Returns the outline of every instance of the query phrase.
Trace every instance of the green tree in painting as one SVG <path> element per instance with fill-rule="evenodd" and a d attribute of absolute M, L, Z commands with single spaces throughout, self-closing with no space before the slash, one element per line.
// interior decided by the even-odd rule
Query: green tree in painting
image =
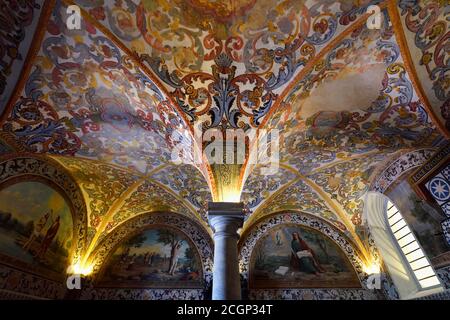
<path fill-rule="evenodd" d="M 134 237 L 133 237 L 126 242 L 127 246 L 132 247 L 138 248 L 142 246 L 145 241 L 147 240 L 146 236 L 142 233 L 138 235 Z"/>
<path fill-rule="evenodd" d="M 178 235 L 171 231 L 166 229 L 163 229 L 158 232 L 159 235 L 157 240 L 166 245 L 169 245 L 171 249 L 169 265 L 167 272 L 172 276 L 175 272 L 177 265 L 179 254 L 180 249 L 183 243 L 183 241 Z"/>
<path fill-rule="evenodd" d="M 256 255 L 255 259 L 255 265 L 256 265 L 258 269 L 264 269 L 266 262 L 267 256 L 263 249 L 261 247 L 257 247 L 255 250 Z"/>

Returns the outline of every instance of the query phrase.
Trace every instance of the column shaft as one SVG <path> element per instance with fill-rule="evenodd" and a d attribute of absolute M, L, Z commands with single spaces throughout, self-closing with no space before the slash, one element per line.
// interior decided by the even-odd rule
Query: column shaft
<path fill-rule="evenodd" d="M 226 203 L 216 203 L 216 208 L 210 203 L 209 214 L 209 221 L 214 231 L 214 260 L 213 285 L 212 300 L 241 300 L 241 294 L 238 255 L 237 242 L 239 238 L 237 231 L 243 225 L 243 216 L 241 204 L 231 203 L 228 213 Z M 217 208 L 217 204 L 221 204 L 220 210 L 213 210 Z M 240 210 L 236 211 L 237 204 Z"/>

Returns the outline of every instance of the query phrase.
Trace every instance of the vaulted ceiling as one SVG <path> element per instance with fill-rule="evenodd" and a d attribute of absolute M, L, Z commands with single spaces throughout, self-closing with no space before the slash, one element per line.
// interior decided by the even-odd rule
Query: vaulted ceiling
<path fill-rule="evenodd" d="M 223 199 L 227 190 L 238 191 L 249 210 L 244 230 L 261 217 L 280 210 L 299 210 L 319 216 L 337 226 L 364 252 L 366 244 L 362 223 L 363 196 L 377 172 L 400 152 L 425 147 L 436 148 L 448 137 L 450 124 L 449 87 L 448 8 L 445 1 L 252 0 L 226 1 L 186 0 L 47 1 L 29 0 L 20 1 L 2 0 L 0 65 L 3 84 L 0 88 L 1 138 L 0 153 L 19 152 L 45 154 L 65 167 L 78 182 L 87 201 L 90 251 L 107 234 L 126 220 L 148 211 L 171 211 L 196 219 L 206 227 L 205 210 L 207 201 Z M 195 130 L 199 128 L 258 130 L 260 139 L 266 130 L 279 129 L 279 169 L 268 174 L 265 166 L 250 163 L 231 165 L 210 163 L 201 152 L 204 145 L 196 140 Z M 67 28 L 68 7 L 74 3 L 82 9 L 81 29 L 71 30 Z M 381 28 L 370 29 L 368 5 L 379 5 L 383 19 Z M 183 160 L 181 165 L 172 161 L 175 154 Z M 251 149 L 258 145 L 256 139 L 249 142 Z"/>

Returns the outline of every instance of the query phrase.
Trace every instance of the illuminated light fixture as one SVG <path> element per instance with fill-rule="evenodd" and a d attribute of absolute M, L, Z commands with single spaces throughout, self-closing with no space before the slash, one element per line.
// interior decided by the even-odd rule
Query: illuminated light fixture
<path fill-rule="evenodd" d="M 79 274 L 85 276 L 86 276 L 90 275 L 93 271 L 93 265 L 85 266 L 81 266 L 80 263 L 77 263 L 77 264 L 69 266 L 67 270 L 67 273 L 70 274 Z"/>
<path fill-rule="evenodd" d="M 240 194 L 239 190 L 229 189 L 225 189 L 222 196 L 221 202 L 226 202 L 239 203 L 240 201 Z"/>
<path fill-rule="evenodd" d="M 375 262 L 373 262 L 366 265 L 364 265 L 363 270 L 366 274 L 370 275 L 375 274 L 379 274 L 381 269 L 379 263 Z"/>

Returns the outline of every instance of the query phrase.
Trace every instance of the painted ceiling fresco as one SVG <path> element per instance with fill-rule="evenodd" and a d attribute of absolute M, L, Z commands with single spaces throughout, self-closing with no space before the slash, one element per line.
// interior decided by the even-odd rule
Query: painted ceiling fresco
<path fill-rule="evenodd" d="M 37 19 L 42 11 L 43 7 L 43 1 L 21 1 L 7 0 L 0 3 L 0 19 L 2 27 L 0 31 L 0 37 L 2 44 L 2 48 L 0 52 L 0 113 L 3 113 L 4 109 L 7 104 L 16 82 L 19 78 L 21 68 L 23 67 L 27 57 L 27 53 L 32 39 L 33 33 L 38 23 L 39 19 Z"/>
<path fill-rule="evenodd" d="M 241 1 L 165 0 L 76 1 L 68 0 L 26 0 L 19 3 L 0 0 L 1 8 L 20 6 L 9 15 L 1 14 L 0 76 L 5 79 L 1 87 L 0 150 L 2 154 L 22 153 L 43 154 L 62 165 L 78 182 L 87 203 L 87 254 L 93 251 L 106 235 L 125 222 L 145 212 L 171 211 L 199 221 L 208 230 L 205 212 L 207 201 L 219 200 L 227 187 L 238 191 L 248 210 L 244 231 L 262 217 L 281 210 L 298 210 L 321 217 L 345 233 L 363 253 L 368 251 L 362 221 L 363 196 L 380 168 L 399 151 L 438 147 L 449 135 L 448 11 L 444 1 L 252 0 Z M 200 152 L 204 145 L 195 139 L 195 127 L 207 129 L 279 130 L 279 166 L 276 172 L 264 173 L 265 166 L 247 162 L 237 165 L 210 164 Z M 69 31 L 67 7 L 74 4 L 81 8 L 81 29 Z M 383 22 L 379 28 L 368 28 L 369 5 L 379 5 Z M 23 70 L 19 75 L 10 68 L 14 64 Z M 36 31 L 32 45 L 28 39 L 34 27 Z M 253 149 L 261 135 L 248 143 Z M 178 157 L 184 164 L 171 161 Z M 194 162 L 197 155 L 202 161 Z"/>

